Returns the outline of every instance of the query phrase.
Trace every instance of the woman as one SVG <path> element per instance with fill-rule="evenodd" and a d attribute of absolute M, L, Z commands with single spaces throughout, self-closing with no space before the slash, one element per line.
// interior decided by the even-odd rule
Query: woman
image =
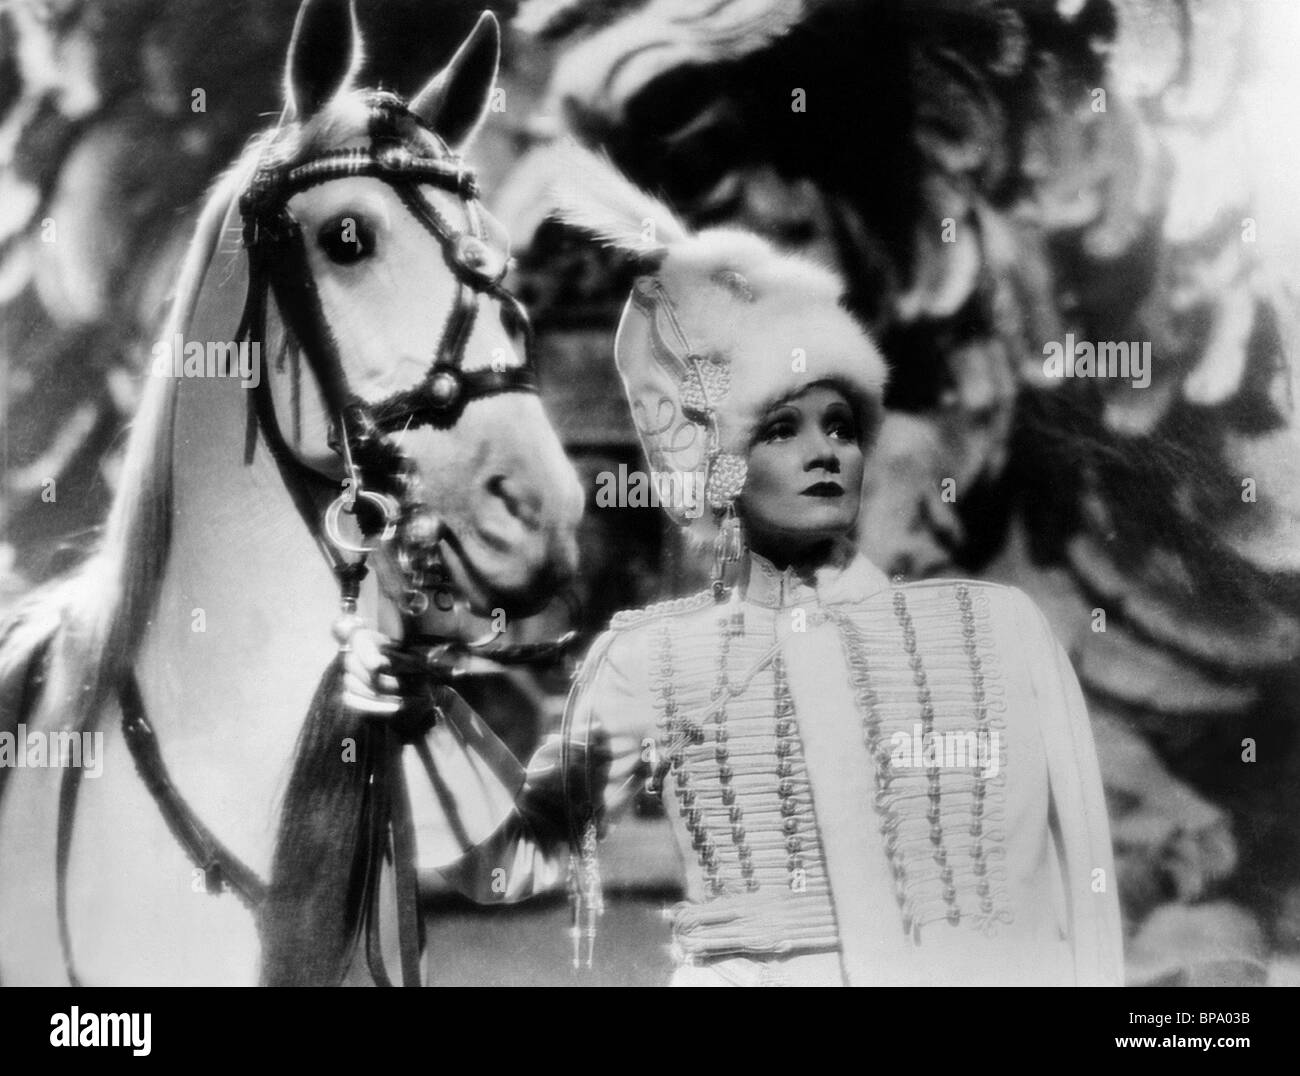
<path fill-rule="evenodd" d="M 1121 977 L 1119 918 L 1101 782 L 1083 702 L 1068 660 L 1032 602 L 1015 590 L 972 580 L 893 584 L 858 552 L 854 541 L 866 453 L 878 423 L 886 368 L 875 346 L 839 304 L 842 287 L 834 275 L 745 233 L 717 230 L 691 236 L 665 208 L 632 188 L 600 161 L 569 157 L 565 171 L 578 186 L 562 198 L 567 219 L 639 258 L 643 268 L 619 327 L 614 353 L 651 468 L 687 488 L 700 479 L 708 511 L 679 502 L 665 507 L 698 543 L 713 544 L 715 579 L 710 592 L 617 616 L 589 653 L 570 699 L 563 735 L 537 752 L 525 776 L 466 714 L 450 713 L 433 734 L 443 758 L 475 759 L 474 779 L 452 781 L 466 853 L 443 873 L 480 900 L 515 900 L 556 883 L 565 840 L 580 848 L 572 880 L 588 940 L 599 901 L 593 820 L 618 814 L 645 779 L 668 800 L 685 862 L 688 898 L 672 912 L 677 984 L 1118 984 Z M 362 636 L 347 659 L 347 689 L 355 705 L 375 711 L 398 706 L 376 642 Z"/>

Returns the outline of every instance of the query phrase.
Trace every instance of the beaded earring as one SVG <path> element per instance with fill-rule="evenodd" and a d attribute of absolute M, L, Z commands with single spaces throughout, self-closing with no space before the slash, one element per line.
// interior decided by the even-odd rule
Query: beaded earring
<path fill-rule="evenodd" d="M 745 547 L 743 530 L 735 509 L 734 502 L 729 501 L 725 508 L 714 543 L 714 551 L 711 575 L 711 586 L 714 599 L 718 602 L 725 601 L 730 591 L 730 586 L 727 580 L 728 569 L 740 561 Z"/>

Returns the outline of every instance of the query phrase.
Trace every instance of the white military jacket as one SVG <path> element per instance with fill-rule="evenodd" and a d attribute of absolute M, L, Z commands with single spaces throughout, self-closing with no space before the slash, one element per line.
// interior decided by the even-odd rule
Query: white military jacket
<path fill-rule="evenodd" d="M 472 714 L 457 709 L 430 737 L 455 819 L 445 830 L 420 833 L 421 858 L 478 900 L 517 900 L 562 881 L 567 798 L 602 800 L 605 817 L 618 814 L 648 775 L 664 796 L 686 865 L 687 899 L 672 912 L 678 983 L 909 985 L 952 984 L 1118 985 L 1122 978 L 1121 933 L 1111 848 L 1100 776 L 1084 702 L 1070 663 L 1035 605 L 1013 587 L 949 580 L 894 585 L 861 555 L 847 552 L 806 580 L 750 554 L 745 585 L 720 605 L 705 594 L 618 616 L 589 652 L 571 698 L 565 734 L 540 749 L 526 773 Z"/>

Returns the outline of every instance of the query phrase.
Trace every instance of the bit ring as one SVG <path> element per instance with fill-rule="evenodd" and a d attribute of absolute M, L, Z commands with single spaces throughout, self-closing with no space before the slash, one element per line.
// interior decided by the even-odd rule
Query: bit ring
<path fill-rule="evenodd" d="M 396 502 L 390 497 L 365 489 L 341 494 L 327 508 L 324 518 L 324 527 L 328 540 L 340 551 L 358 554 L 368 554 L 377 547 L 358 545 L 344 539 L 339 529 L 339 512 L 346 510 L 352 515 L 355 511 L 355 507 L 348 507 L 349 500 L 364 499 L 383 512 L 385 524 L 378 541 L 386 541 L 392 538 L 396 531 L 396 525 L 399 512 Z"/>

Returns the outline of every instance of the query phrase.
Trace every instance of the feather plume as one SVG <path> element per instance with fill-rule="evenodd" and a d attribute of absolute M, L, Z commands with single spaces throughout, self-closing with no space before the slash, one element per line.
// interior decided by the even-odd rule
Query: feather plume
<path fill-rule="evenodd" d="M 689 238 L 689 231 L 672 210 L 628 181 L 607 158 L 585 149 L 572 140 L 567 140 L 547 150 L 546 170 L 548 177 L 546 197 L 550 214 L 572 227 L 591 234 L 604 244 L 639 258 L 652 259 L 663 258 L 670 246 Z"/>

